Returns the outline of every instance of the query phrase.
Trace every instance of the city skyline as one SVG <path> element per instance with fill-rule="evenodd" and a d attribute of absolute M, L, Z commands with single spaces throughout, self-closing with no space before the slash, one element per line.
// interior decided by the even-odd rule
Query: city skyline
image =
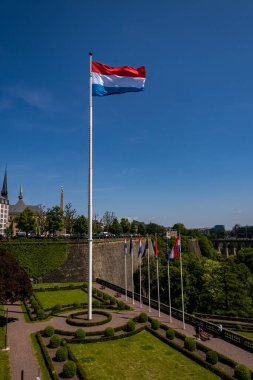
<path fill-rule="evenodd" d="M 162 2 L 154 10 L 152 1 L 129 2 L 127 9 L 112 1 L 110 9 L 102 1 L 90 5 L 76 0 L 74 5 L 66 1 L 34 3 L 28 1 L 22 4 L 16 1 L 2 3 L 0 18 L 0 122 L 1 128 L 0 179 L 7 163 L 9 199 L 13 203 L 17 199 L 20 183 L 24 189 L 24 199 L 31 204 L 42 204 L 50 207 L 60 202 L 60 187 L 64 186 L 65 203 L 71 203 L 79 214 L 87 214 L 88 132 L 88 98 L 89 50 L 93 51 L 94 60 L 113 66 L 146 66 L 147 76 L 145 89 L 142 93 L 118 95 L 94 100 L 94 213 L 102 217 L 105 211 L 113 211 L 119 218 L 123 217 L 170 226 L 180 221 L 188 227 L 207 227 L 223 223 L 228 229 L 237 224 L 252 225 L 253 204 L 251 195 L 253 184 L 251 173 L 253 158 L 251 146 L 253 113 L 252 86 L 252 26 L 253 4 L 249 0 L 239 4 L 235 1 L 196 1 Z"/>

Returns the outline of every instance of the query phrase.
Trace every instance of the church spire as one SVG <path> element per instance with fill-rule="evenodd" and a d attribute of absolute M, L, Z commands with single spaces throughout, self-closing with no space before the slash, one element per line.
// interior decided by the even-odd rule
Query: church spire
<path fill-rule="evenodd" d="M 1 196 L 6 199 L 8 199 L 7 181 L 7 169 L 6 167 L 3 181 L 2 191 L 1 192 Z"/>
<path fill-rule="evenodd" d="M 20 189 L 18 197 L 21 201 L 23 198 L 23 193 L 22 186 L 20 183 Z"/>

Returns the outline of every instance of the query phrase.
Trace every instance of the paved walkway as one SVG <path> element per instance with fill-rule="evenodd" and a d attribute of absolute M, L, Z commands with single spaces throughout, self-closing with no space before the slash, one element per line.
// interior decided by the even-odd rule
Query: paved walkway
<path fill-rule="evenodd" d="M 8 325 L 8 343 L 10 347 L 10 361 L 12 376 L 12 380 L 21 380 L 21 370 L 25 371 L 23 380 L 35 380 L 38 373 L 39 369 L 32 347 L 30 336 L 31 333 L 41 330 L 47 325 L 51 325 L 56 328 L 68 331 L 75 331 L 78 327 L 67 325 L 65 321 L 65 314 L 54 317 L 50 321 L 34 323 L 25 323 L 24 315 L 18 303 L 13 305 L 8 305 L 9 313 L 9 320 L 11 320 Z M 253 354 L 239 348 L 218 338 L 214 338 L 205 342 L 205 345 L 229 357 L 234 360 L 243 364 L 253 370 Z M 132 299 L 128 298 L 127 304 L 135 309 L 124 312 L 112 312 L 112 320 L 109 325 L 115 327 L 124 325 L 128 319 L 138 315 L 141 311 L 145 312 L 152 317 L 158 319 L 158 311 L 153 309 L 149 313 L 148 306 L 144 305 L 141 309 L 139 302 L 135 301 L 135 306 L 132 302 Z M 188 336 L 193 337 L 195 332 L 193 326 L 186 324 L 186 329 L 184 330 L 181 321 L 174 319 L 170 325 L 168 315 L 161 313 L 159 320 L 163 323 L 167 324 Z M 89 331 L 105 330 L 105 325 L 84 328 Z M 103 291 L 113 296 L 115 295 L 115 291 L 107 288 Z M 125 296 L 121 295 L 121 299 L 125 302 Z M 100 288 L 100 284 L 96 284 L 95 287 Z"/>

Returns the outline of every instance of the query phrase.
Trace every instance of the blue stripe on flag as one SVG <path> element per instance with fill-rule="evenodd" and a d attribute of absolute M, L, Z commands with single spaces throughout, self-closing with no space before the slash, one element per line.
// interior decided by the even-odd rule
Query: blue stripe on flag
<path fill-rule="evenodd" d="M 129 87 L 105 87 L 101 85 L 96 84 L 92 84 L 92 95 L 95 96 L 105 96 L 109 95 L 118 94 L 129 92 L 137 92 L 142 91 L 144 90 L 144 86 L 143 88 Z"/>

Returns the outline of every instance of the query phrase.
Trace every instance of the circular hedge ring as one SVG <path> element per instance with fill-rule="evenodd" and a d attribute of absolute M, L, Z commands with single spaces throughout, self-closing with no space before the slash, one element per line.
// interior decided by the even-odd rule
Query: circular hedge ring
<path fill-rule="evenodd" d="M 102 311 L 98 310 L 93 311 L 93 315 L 98 316 L 103 316 L 106 318 L 94 318 L 98 320 L 92 321 L 90 321 L 85 319 L 77 318 L 78 317 L 83 315 L 83 316 L 87 315 L 87 310 L 84 310 L 84 311 L 73 313 L 66 319 L 66 322 L 70 325 L 82 327 L 96 326 L 101 325 L 108 323 L 112 320 L 112 316 L 110 313 L 100 310 Z"/>

